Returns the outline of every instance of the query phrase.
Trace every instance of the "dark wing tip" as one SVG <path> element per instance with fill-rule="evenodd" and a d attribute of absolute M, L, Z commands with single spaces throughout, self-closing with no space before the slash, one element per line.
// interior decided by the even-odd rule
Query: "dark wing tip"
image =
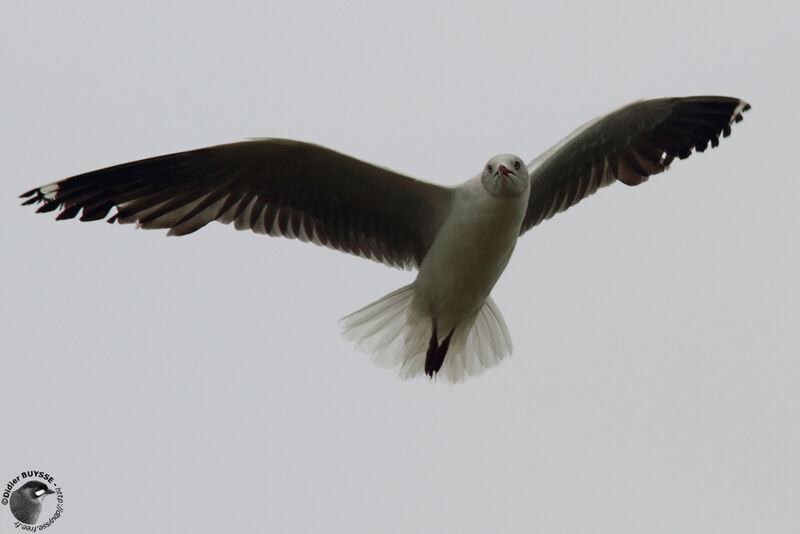
<path fill-rule="evenodd" d="M 708 96 L 704 97 L 689 97 L 676 100 L 676 105 L 671 115 L 654 128 L 654 133 L 664 144 L 664 150 L 671 156 L 686 160 L 694 151 L 703 152 L 710 146 L 714 148 L 720 145 L 720 137 L 728 137 L 731 133 L 733 124 L 743 121 L 743 113 L 751 109 L 751 105 L 742 99 L 718 96 Z"/>
<path fill-rule="evenodd" d="M 45 201 L 36 211 L 36 213 L 44 213 L 51 212 L 59 208 L 60 203 L 53 201 L 49 202 Z"/>
<path fill-rule="evenodd" d="M 739 104 L 734 110 L 733 114 L 729 123 L 730 124 L 741 122 L 743 119 L 743 113 L 748 111 L 753 107 L 749 103 L 741 99 L 738 99 Z"/>
<path fill-rule="evenodd" d="M 734 116 L 732 121 L 730 122 L 735 122 L 737 123 L 742 121 L 743 119 L 743 113 L 748 111 L 751 109 L 751 105 L 747 102 L 741 101 L 742 104 L 744 104 Z"/>
<path fill-rule="evenodd" d="M 80 206 L 65 206 L 61 199 L 58 198 L 58 184 L 52 183 L 29 190 L 18 197 L 25 200 L 20 204 L 23 206 L 42 204 L 36 209 L 36 213 L 47 213 L 62 209 L 62 211 L 57 215 L 56 220 L 73 219 L 80 209 Z"/>
<path fill-rule="evenodd" d="M 65 220 L 74 218 L 78 213 L 82 207 L 79 205 L 72 205 L 74 206 L 64 208 L 56 217 L 56 220 Z"/>

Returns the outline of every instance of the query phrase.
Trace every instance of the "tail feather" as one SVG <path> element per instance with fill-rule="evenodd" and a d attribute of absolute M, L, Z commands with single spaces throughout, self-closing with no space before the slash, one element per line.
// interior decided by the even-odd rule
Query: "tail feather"
<path fill-rule="evenodd" d="M 406 328 L 406 318 L 407 310 L 413 297 L 412 287 L 408 285 L 400 288 L 386 295 L 380 299 L 340 319 L 344 338 L 355 342 L 356 348 L 372 354 L 372 361 L 380 367 L 393 368 L 402 363 L 402 352 L 397 345 L 402 343 L 404 339 L 403 333 Z"/>
<path fill-rule="evenodd" d="M 372 354 L 371 360 L 380 367 L 395 369 L 399 377 L 406 379 L 426 374 L 426 359 L 429 352 L 433 320 L 413 308 L 413 284 L 401 288 L 341 319 L 344 338 L 355 342 L 356 348 Z M 436 378 L 449 382 L 460 382 L 498 364 L 512 349 L 511 339 L 501 313 L 490 297 L 476 315 L 461 322 L 449 336 L 449 346 L 444 346 L 444 360 L 435 374 Z"/>

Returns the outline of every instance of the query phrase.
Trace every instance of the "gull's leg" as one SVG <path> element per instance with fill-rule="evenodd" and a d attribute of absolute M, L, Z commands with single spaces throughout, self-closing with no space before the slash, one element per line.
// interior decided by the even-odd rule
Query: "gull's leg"
<path fill-rule="evenodd" d="M 437 325 L 435 317 L 432 323 L 432 332 L 427 353 L 426 352 L 425 371 L 426 375 L 432 378 L 440 369 L 443 364 L 455 327 L 450 332 L 445 338 L 440 345 L 438 342 Z"/>

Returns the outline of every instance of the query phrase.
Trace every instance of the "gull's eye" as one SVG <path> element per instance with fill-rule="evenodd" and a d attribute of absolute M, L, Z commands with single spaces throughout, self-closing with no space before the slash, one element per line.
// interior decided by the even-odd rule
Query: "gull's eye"
<path fill-rule="evenodd" d="M 521 165 L 520 161 L 516 160 L 514 163 L 514 166 L 515 170 L 519 170 Z"/>
<path fill-rule="evenodd" d="M 491 164 L 487 164 L 487 167 L 486 167 L 489 173 L 490 171 L 490 174 L 493 170 L 493 169 Z"/>

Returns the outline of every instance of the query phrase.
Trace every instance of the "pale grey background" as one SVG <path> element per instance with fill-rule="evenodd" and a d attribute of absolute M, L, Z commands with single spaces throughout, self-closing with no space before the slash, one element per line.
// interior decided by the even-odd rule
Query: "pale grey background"
<path fill-rule="evenodd" d="M 4 2 L 0 19 L 2 74 L 2 300 L 2 426 L 0 478 L 29 467 L 52 472 L 64 488 L 66 513 L 51 532 L 357 532 L 800 532 L 798 253 L 798 11 L 788 3 L 686 2 L 449 4 L 348 2 L 73 2 Z M 297 242 L 260 237 L 215 224 L 185 239 L 100 223 L 61 223 L 18 206 L 17 195 L 28 188 L 77 173 L 134 159 L 255 136 L 281 136 L 312 141 L 421 178 L 453 185 L 473 175 L 495 153 L 511 151 L 531 159 L 584 121 L 640 97 L 711 93 L 746 97 L 754 108 L 720 148 L 682 161 L 641 187 L 613 186 L 525 235 L 494 293 L 512 334 L 516 352 L 498 367 L 460 386 L 399 381 L 338 337 L 337 318 L 412 280 L 413 274 Z M 0 529 L 14 530 L 3 516 Z"/>

